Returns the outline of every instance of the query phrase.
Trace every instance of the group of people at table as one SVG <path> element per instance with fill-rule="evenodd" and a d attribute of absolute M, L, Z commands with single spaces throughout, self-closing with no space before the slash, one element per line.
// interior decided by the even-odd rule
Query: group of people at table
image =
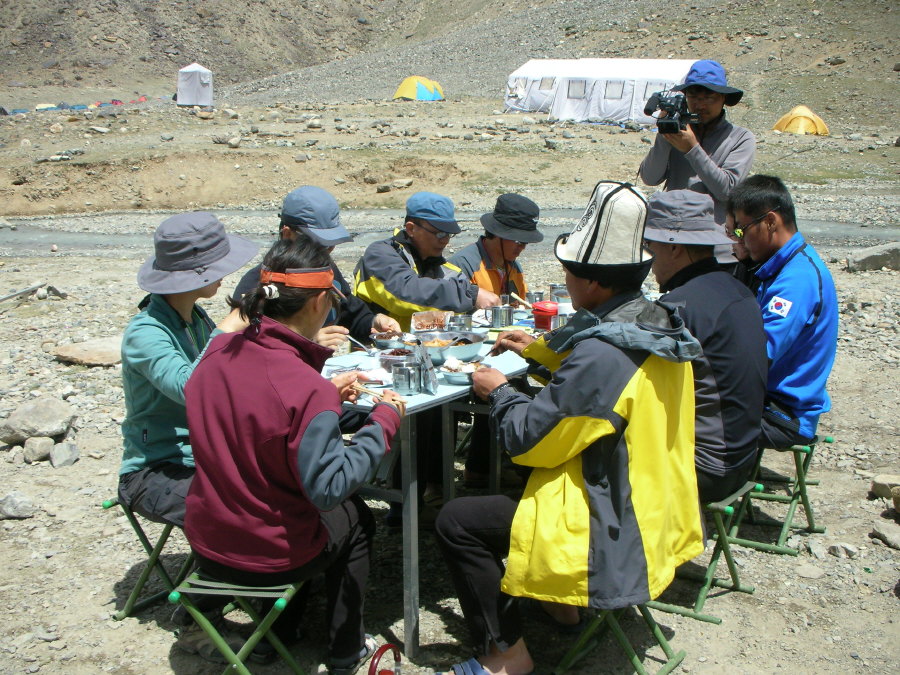
<path fill-rule="evenodd" d="M 831 407 L 825 386 L 836 353 L 837 298 L 829 270 L 798 230 L 791 195 L 777 176 L 742 176 L 718 196 L 711 190 L 669 188 L 648 198 L 627 182 L 599 181 L 581 220 L 553 246 L 576 312 L 564 326 L 538 336 L 515 330 L 500 333 L 493 352 L 514 351 L 528 361 L 530 375 L 547 384 L 535 393 L 519 391 L 497 370 L 483 366 L 473 374 L 473 393 L 490 403 L 489 423 L 477 422 L 466 477 L 484 476 L 490 432 L 514 464 L 530 470 L 520 499 L 497 495 L 459 497 L 441 506 L 434 528 L 473 641 L 476 657 L 451 667 L 456 674 L 530 674 L 535 666 L 522 634 L 522 607 L 564 632 L 579 629 L 581 608 L 614 609 L 655 599 L 672 581 L 676 567 L 704 551 L 700 504 L 727 496 L 748 479 L 760 448 L 782 449 L 814 439 L 819 416 Z M 322 378 L 322 366 L 348 334 L 362 340 L 373 332 L 408 329 L 413 312 L 436 309 L 465 313 L 499 304 L 499 295 L 528 291 L 518 257 L 529 243 L 541 242 L 538 205 L 523 195 L 504 194 L 481 220 L 485 233 L 446 260 L 442 253 L 460 229 L 450 198 L 426 191 L 408 198 L 405 217 L 393 236 L 367 246 L 349 284 L 329 255 L 334 246 L 350 240 L 334 197 L 318 187 L 302 186 L 285 197 L 278 240 L 228 297 L 229 313 L 216 325 L 196 301 L 214 296 L 225 276 L 244 267 L 258 253 L 255 244 L 231 234 L 211 212 L 170 216 L 155 231 L 154 252 L 138 272 L 138 285 L 148 293 L 123 335 L 122 368 L 126 407 L 119 499 L 149 519 L 182 526 L 202 571 L 222 581 L 265 587 L 324 575 L 329 636 L 325 669 L 336 675 L 355 673 L 376 649 L 364 630 L 363 609 L 376 520 L 356 491 L 372 478 L 406 414 L 403 399 L 388 389 L 365 415 L 344 413 L 341 402 L 356 401 L 355 372 Z M 440 465 L 434 413 L 414 415 L 425 484 Z M 273 626 L 286 645 L 299 640 L 306 596 L 296 597 Z M 212 660 L 217 649 L 185 616 L 177 645 Z M 714 68 L 692 85 L 737 102 Z M 663 296 L 655 302 L 645 297 L 641 286 L 652 269 Z M 250 657 L 261 662 L 275 657 L 274 650 L 263 641 Z M 720 103 L 718 116 L 699 125 L 724 122 Z"/>

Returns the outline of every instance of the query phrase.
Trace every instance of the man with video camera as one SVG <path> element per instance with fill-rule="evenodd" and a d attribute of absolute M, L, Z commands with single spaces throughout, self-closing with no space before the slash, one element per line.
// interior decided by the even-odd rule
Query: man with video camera
<path fill-rule="evenodd" d="M 665 190 L 686 189 L 709 194 L 713 199 L 715 208 L 714 217 L 717 224 L 725 225 L 725 203 L 732 188 L 750 174 L 756 148 L 756 137 L 747 129 L 733 125 L 725 117 L 724 106 L 733 106 L 740 101 L 744 91 L 727 85 L 724 68 L 716 61 L 702 60 L 693 64 L 683 84 L 677 85 L 669 92 L 658 92 L 648 101 L 646 114 L 660 110 L 659 132 L 653 146 L 640 165 L 639 174 L 645 185 L 658 185 L 665 181 Z"/>

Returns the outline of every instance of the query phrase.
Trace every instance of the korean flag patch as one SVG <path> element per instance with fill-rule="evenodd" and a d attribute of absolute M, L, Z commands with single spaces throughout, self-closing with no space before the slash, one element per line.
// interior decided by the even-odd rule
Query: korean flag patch
<path fill-rule="evenodd" d="M 792 306 L 792 302 L 777 296 L 774 296 L 768 304 L 768 309 L 769 311 L 782 317 L 787 317 Z"/>

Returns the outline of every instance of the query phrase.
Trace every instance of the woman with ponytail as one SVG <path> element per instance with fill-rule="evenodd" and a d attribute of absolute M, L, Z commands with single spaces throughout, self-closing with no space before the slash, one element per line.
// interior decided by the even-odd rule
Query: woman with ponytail
<path fill-rule="evenodd" d="M 197 471 L 187 501 L 185 533 L 204 571 L 228 583 L 267 586 L 325 575 L 330 628 L 328 671 L 338 675 L 354 673 L 374 648 L 374 641 L 364 633 L 363 610 L 375 519 L 356 491 L 371 479 L 400 424 L 406 406 L 396 394 L 386 390 L 361 429 L 345 445 L 338 423 L 342 398 L 349 401 L 352 390 L 321 377 L 320 372 L 331 351 L 312 341 L 339 297 L 333 285 L 331 262 L 325 249 L 308 239 L 278 241 L 264 258 L 259 285 L 234 304 L 251 323 L 244 331 L 215 338 L 186 386 L 187 409 Z M 303 607 L 296 600 L 280 615 L 274 630 L 287 643 L 295 641 Z"/>

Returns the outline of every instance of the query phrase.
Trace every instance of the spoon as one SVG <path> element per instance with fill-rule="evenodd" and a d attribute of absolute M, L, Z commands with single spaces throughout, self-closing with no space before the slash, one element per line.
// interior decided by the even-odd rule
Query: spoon
<path fill-rule="evenodd" d="M 352 342 L 363 349 L 367 356 L 374 356 L 378 354 L 379 350 L 376 348 L 372 348 L 368 347 L 362 343 L 358 340 L 349 335 L 345 336 Z"/>

